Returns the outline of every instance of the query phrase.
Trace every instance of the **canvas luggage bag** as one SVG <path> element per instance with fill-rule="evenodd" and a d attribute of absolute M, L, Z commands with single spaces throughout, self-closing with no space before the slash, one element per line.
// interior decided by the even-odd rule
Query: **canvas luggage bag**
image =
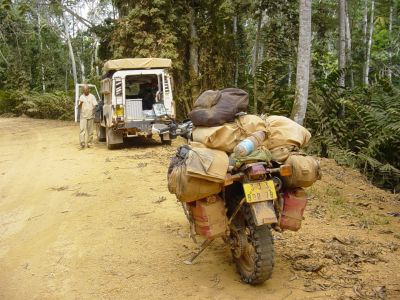
<path fill-rule="evenodd" d="M 224 178 L 227 171 L 228 163 L 228 159 L 225 153 L 226 158 L 220 158 L 223 156 L 219 154 L 213 156 L 208 153 L 207 159 L 205 159 L 205 167 L 201 161 L 205 156 L 203 155 L 193 154 L 192 148 L 186 145 L 178 148 L 176 156 L 172 158 L 168 171 L 168 188 L 171 194 L 175 194 L 178 199 L 183 202 L 192 202 L 219 193 L 222 189 L 224 184 L 221 178 L 224 171 Z M 190 162 L 189 173 L 187 164 L 190 156 L 192 157 Z M 226 164 L 226 169 L 224 170 Z"/>
<path fill-rule="evenodd" d="M 204 144 L 207 148 L 217 149 L 228 153 L 232 153 L 234 148 L 238 143 L 257 131 L 264 131 L 268 137 L 269 131 L 266 123 L 259 117 L 255 115 L 244 115 L 236 118 L 234 123 L 228 123 L 221 126 L 207 127 L 195 127 L 192 134 L 193 138 L 193 141 Z"/>
<path fill-rule="evenodd" d="M 191 151 L 189 151 L 188 156 L 186 163 L 186 171 L 188 176 L 204 179 L 215 182 L 224 183 L 226 175 L 228 169 L 229 161 L 228 155 L 222 151 L 206 148 L 192 147 Z"/>
<path fill-rule="evenodd" d="M 237 113 L 247 111 L 248 101 L 248 94 L 243 90 L 235 88 L 228 88 L 220 91 L 215 91 L 209 90 L 202 93 L 196 101 L 192 110 L 189 114 L 189 116 L 195 126 L 216 126 L 224 124 L 224 123 L 233 122 Z"/>
<path fill-rule="evenodd" d="M 186 166 L 187 165 L 183 164 L 174 168 L 171 173 L 168 177 L 168 188 L 171 193 L 176 195 L 177 199 L 183 202 L 190 202 L 198 200 L 209 196 L 214 194 L 218 194 L 223 188 L 223 184 L 216 182 L 208 181 L 206 180 L 186 175 Z"/>
<path fill-rule="evenodd" d="M 289 157 L 284 163 L 292 166 L 292 175 L 287 177 L 282 177 L 285 187 L 289 188 L 308 187 L 312 185 L 317 180 L 321 179 L 321 173 L 320 166 L 318 161 L 312 157 L 301 153 L 292 153 Z"/>
<path fill-rule="evenodd" d="M 301 148 L 305 146 L 311 138 L 311 133 L 307 129 L 290 119 L 282 116 L 268 116 L 265 120 L 269 127 L 270 131 L 270 136 L 266 140 L 264 144 L 268 149 L 272 149 L 276 148 L 280 146 L 287 146 L 292 145 Z"/>
<path fill-rule="evenodd" d="M 273 160 L 281 163 L 287 160 L 292 152 L 300 151 L 298 150 L 300 149 L 296 146 L 292 145 L 285 145 L 270 149 L 269 150 L 270 152 Z"/>

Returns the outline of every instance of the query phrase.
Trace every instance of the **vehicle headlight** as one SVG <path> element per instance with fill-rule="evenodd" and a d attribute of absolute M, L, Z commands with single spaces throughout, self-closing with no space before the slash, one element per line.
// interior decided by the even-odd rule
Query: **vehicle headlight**
<path fill-rule="evenodd" d="M 117 105 L 116 108 L 115 113 L 117 117 L 123 117 L 124 115 L 124 106 L 122 105 Z"/>

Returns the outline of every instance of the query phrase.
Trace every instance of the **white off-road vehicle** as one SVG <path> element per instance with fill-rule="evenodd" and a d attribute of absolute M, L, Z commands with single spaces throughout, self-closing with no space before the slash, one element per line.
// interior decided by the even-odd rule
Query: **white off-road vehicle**
<path fill-rule="evenodd" d="M 160 58 L 128 58 L 107 61 L 103 68 L 104 73 L 101 82 L 101 98 L 96 112 L 97 136 L 99 141 L 106 141 L 107 147 L 111 149 L 123 143 L 124 138 L 143 136 L 150 138 L 155 134 L 159 135 L 162 142 L 170 144 L 172 138 L 176 138 L 175 107 L 173 99 L 171 79 L 168 70 L 171 66 L 171 60 Z M 76 90 L 76 105 L 79 98 L 79 86 Z"/>

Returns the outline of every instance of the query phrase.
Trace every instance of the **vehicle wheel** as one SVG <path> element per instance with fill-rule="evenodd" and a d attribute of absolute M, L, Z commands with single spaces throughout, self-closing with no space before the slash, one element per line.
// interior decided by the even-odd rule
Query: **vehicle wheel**
<path fill-rule="evenodd" d="M 112 129 L 107 127 L 106 130 L 106 140 L 107 148 L 111 150 L 114 149 L 116 149 L 119 144 L 112 144 L 111 141 L 111 135 L 114 135 L 115 134 Z"/>
<path fill-rule="evenodd" d="M 161 134 L 160 136 L 162 144 L 167 145 L 172 145 L 172 140 L 171 139 L 167 140 L 164 140 L 163 136 Z"/>
<path fill-rule="evenodd" d="M 235 227 L 240 229 L 236 233 L 234 227 L 233 230 L 232 237 L 235 242 L 235 245 L 232 249 L 232 255 L 242 280 L 247 283 L 253 285 L 260 284 L 269 279 L 271 276 L 274 264 L 274 257 L 273 240 L 270 227 L 268 225 L 256 226 L 249 206 L 246 203 L 241 209 L 234 221 Z"/>
<path fill-rule="evenodd" d="M 106 131 L 105 127 L 101 126 L 98 122 L 96 125 L 96 130 L 97 138 L 99 142 L 102 142 L 106 141 Z"/>

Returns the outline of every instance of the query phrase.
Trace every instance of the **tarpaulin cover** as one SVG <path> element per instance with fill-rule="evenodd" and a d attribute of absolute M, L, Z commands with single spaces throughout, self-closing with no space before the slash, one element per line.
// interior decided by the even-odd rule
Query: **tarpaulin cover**
<path fill-rule="evenodd" d="M 110 60 L 106 62 L 103 68 L 104 72 L 120 70 L 125 69 L 141 69 L 164 68 L 170 68 L 172 64 L 171 59 L 159 58 L 126 58 L 120 59 Z"/>

